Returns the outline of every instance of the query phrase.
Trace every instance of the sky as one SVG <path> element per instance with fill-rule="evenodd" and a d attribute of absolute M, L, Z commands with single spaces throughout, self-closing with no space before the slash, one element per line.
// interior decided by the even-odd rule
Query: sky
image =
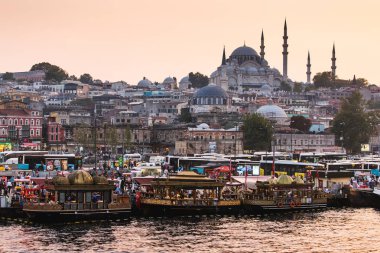
<path fill-rule="evenodd" d="M 307 1 L 295 0 L 159 0 L 17 0 L 0 0 L 0 72 L 28 71 L 34 63 L 46 61 L 59 66 L 69 73 L 79 76 L 84 73 L 90 73 L 94 78 L 112 81 L 124 80 L 131 84 L 135 84 L 144 77 L 154 81 L 162 82 L 166 76 L 173 76 L 179 79 L 191 72 L 200 72 L 209 76 L 221 63 L 222 51 L 225 45 L 227 57 L 236 48 L 245 44 L 259 52 L 261 30 L 264 29 L 266 58 L 270 66 L 279 69 L 282 73 L 282 47 L 283 25 L 286 17 L 288 28 L 288 76 L 295 81 L 306 81 L 306 62 L 308 49 L 310 50 L 312 76 L 318 72 L 330 71 L 332 46 L 334 42 L 336 46 L 337 68 L 336 73 L 339 78 L 352 79 L 354 75 L 365 78 L 371 83 L 380 84 L 380 76 L 377 61 L 380 57 L 380 16 L 378 12 L 380 8 L 380 0 L 311 0 Z"/>

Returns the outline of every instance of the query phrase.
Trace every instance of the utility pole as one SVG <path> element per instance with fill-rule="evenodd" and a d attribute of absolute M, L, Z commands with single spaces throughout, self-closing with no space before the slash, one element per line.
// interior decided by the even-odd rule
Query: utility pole
<path fill-rule="evenodd" d="M 95 168 L 97 171 L 97 135 L 96 137 L 97 133 L 96 134 L 97 129 L 96 114 L 97 113 L 96 110 L 96 105 L 95 103 L 94 116 L 94 148 L 95 164 Z"/>

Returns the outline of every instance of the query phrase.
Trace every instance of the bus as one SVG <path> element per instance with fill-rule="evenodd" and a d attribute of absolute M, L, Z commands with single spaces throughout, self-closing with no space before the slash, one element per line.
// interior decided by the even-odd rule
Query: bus
<path fill-rule="evenodd" d="M 334 161 L 347 160 L 347 154 L 345 153 L 330 152 L 322 153 L 314 153 L 309 152 L 305 153 L 302 153 L 298 154 L 298 155 L 298 161 L 303 162 L 313 162 L 328 161 L 332 162 Z M 295 154 L 295 158 L 297 155 L 297 154 Z"/>
<path fill-rule="evenodd" d="M 281 160 L 291 160 L 291 156 L 287 153 L 281 152 L 274 152 L 274 155 L 273 155 L 273 152 L 269 152 L 261 151 L 259 152 L 254 152 L 255 161 L 269 160 L 271 161 L 273 160 L 273 156 L 276 158 L 274 159 Z"/>
<path fill-rule="evenodd" d="M 0 152 L 0 167 L 2 170 L 11 169 L 27 170 L 40 171 L 57 171 L 76 170 L 82 167 L 82 157 L 74 154 L 51 154 L 47 151 L 7 151 L 3 152 Z"/>
<path fill-rule="evenodd" d="M 282 174 L 285 174 L 291 176 L 298 176 L 302 178 L 306 177 L 308 172 L 312 170 L 317 171 L 325 171 L 325 168 L 323 164 L 315 163 L 310 163 L 298 162 L 286 160 L 278 160 L 274 162 L 275 166 L 275 174 L 278 176 Z M 273 161 L 267 161 L 263 160 L 265 161 L 260 161 L 260 175 L 263 176 L 269 176 L 273 173 L 272 172 Z"/>

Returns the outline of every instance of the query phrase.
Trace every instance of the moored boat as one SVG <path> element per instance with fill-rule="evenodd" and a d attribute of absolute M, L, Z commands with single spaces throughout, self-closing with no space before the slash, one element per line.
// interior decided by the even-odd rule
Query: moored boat
<path fill-rule="evenodd" d="M 241 203 L 238 194 L 240 183 L 226 183 L 217 181 L 198 174 L 192 171 L 183 171 L 174 176 L 155 178 L 151 181 L 149 185 L 144 185 L 141 191 L 136 193 L 136 205 L 140 214 L 149 216 L 166 215 L 191 215 L 206 214 L 229 213 L 238 213 L 240 209 Z"/>
<path fill-rule="evenodd" d="M 23 210 L 30 219 L 34 221 L 47 223 L 54 222 L 81 221 L 84 220 L 103 220 L 124 218 L 129 216 L 131 211 L 129 196 L 120 196 L 113 193 L 115 186 L 109 183 L 105 177 L 92 177 L 87 171 L 75 171 L 66 177 L 62 176 L 57 176 L 51 180 L 47 180 L 45 184 L 45 202 L 24 202 Z"/>
<path fill-rule="evenodd" d="M 302 179 L 298 178 L 294 181 L 289 175 L 282 175 L 277 179 L 272 178 L 269 180 L 264 182 L 256 181 L 256 189 L 251 189 L 253 190 L 244 192 L 242 201 L 244 209 L 247 212 L 261 213 L 282 212 L 296 211 L 303 210 L 322 209 L 327 207 L 327 201 L 328 195 L 322 191 L 313 189 L 314 183 L 304 183 Z"/>

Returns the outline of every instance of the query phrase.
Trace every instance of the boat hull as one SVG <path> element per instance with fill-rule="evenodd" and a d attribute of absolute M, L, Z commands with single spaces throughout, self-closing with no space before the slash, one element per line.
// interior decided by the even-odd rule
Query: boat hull
<path fill-rule="evenodd" d="M 313 203 L 309 203 L 287 204 L 277 204 L 273 201 L 267 201 L 245 200 L 243 202 L 243 209 L 245 213 L 263 214 L 268 213 L 294 212 L 303 211 L 323 209 L 327 208 L 327 199 L 321 199 Z"/>
<path fill-rule="evenodd" d="M 1 207 L 0 210 L 0 216 L 2 219 L 6 219 L 10 218 L 11 219 L 22 219 L 27 218 L 26 214 L 23 212 L 21 207 Z"/>
<path fill-rule="evenodd" d="M 69 222 L 93 221 L 95 220 L 109 220 L 124 219 L 130 217 L 131 213 L 131 208 L 122 208 L 120 209 L 110 209 L 88 210 L 27 210 L 23 210 L 26 214 L 28 218 L 32 221 L 40 223 L 46 223 Z"/>
<path fill-rule="evenodd" d="M 353 207 L 374 207 L 374 200 L 376 196 L 374 195 L 377 195 L 373 193 L 371 189 L 351 189 L 350 192 L 349 197 L 350 205 Z"/>
<path fill-rule="evenodd" d="M 220 207 L 216 206 L 171 206 L 149 205 L 145 205 L 135 211 L 137 215 L 148 216 L 188 216 L 205 215 L 228 214 L 239 214 L 241 207 L 240 205 L 234 206 L 224 206 Z"/>

